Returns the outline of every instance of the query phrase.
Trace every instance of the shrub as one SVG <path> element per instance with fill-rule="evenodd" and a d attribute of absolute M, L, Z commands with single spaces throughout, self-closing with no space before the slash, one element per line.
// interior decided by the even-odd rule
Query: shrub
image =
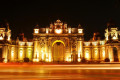
<path fill-rule="evenodd" d="M 110 60 L 111 59 L 107 58 L 106 57 L 105 62 L 110 62 Z"/>
<path fill-rule="evenodd" d="M 24 58 L 24 62 L 29 62 L 29 58 Z"/>
<path fill-rule="evenodd" d="M 87 62 L 88 61 L 84 58 L 82 58 L 81 61 L 83 63 Z"/>
<path fill-rule="evenodd" d="M 115 62 L 119 62 L 119 59 L 117 58 L 114 59 Z"/>
<path fill-rule="evenodd" d="M 4 60 L 4 58 L 0 58 L 0 62 L 3 62 Z"/>

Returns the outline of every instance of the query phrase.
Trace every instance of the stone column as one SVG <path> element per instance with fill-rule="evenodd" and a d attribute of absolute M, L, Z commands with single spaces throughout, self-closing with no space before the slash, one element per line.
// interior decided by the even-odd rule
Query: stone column
<path fill-rule="evenodd" d="M 77 62 L 77 58 L 76 51 L 76 42 L 75 38 L 72 42 L 72 50 L 73 62 Z"/>
<path fill-rule="evenodd" d="M 39 62 L 39 58 L 40 54 L 39 56 L 38 45 L 38 40 L 35 40 L 34 43 L 34 53 L 33 58 L 33 62 Z"/>
<path fill-rule="evenodd" d="M 77 45 L 78 57 L 78 62 L 82 61 L 81 60 L 82 57 L 83 59 L 83 41 L 79 40 L 77 41 Z"/>
<path fill-rule="evenodd" d="M 52 58 L 53 60 L 52 55 L 52 44 L 51 40 L 49 40 L 48 47 L 49 60 L 49 62 L 52 62 L 53 61 Z"/>
<path fill-rule="evenodd" d="M 8 53 L 9 49 L 8 48 L 8 44 L 5 44 L 3 47 L 3 53 L 2 58 L 4 58 L 4 61 L 2 61 L 6 63 L 8 60 Z"/>

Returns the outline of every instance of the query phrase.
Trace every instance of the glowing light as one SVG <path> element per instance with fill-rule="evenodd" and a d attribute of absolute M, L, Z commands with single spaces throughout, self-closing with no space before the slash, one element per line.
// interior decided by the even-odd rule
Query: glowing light
<path fill-rule="evenodd" d="M 78 29 L 78 33 L 83 33 L 83 30 L 82 29 Z"/>
<path fill-rule="evenodd" d="M 25 44 L 25 42 L 20 41 L 19 44 L 20 46 L 24 46 Z"/>
<path fill-rule="evenodd" d="M 49 33 L 49 29 L 47 27 L 46 31 L 47 35 Z"/>
<path fill-rule="evenodd" d="M 93 47 L 94 46 L 97 46 L 98 45 L 98 41 L 94 41 L 96 42 L 92 42 Z"/>
<path fill-rule="evenodd" d="M 44 54 L 43 50 L 41 51 L 42 55 L 42 60 L 44 60 Z"/>
<path fill-rule="evenodd" d="M 46 62 L 49 62 L 49 60 L 50 59 L 46 58 Z"/>
<path fill-rule="evenodd" d="M 53 61 L 51 60 L 51 56 L 49 56 L 49 62 Z"/>
<path fill-rule="evenodd" d="M 66 58 L 67 63 L 68 62 L 71 62 L 72 61 L 71 57 L 70 57 Z"/>
<path fill-rule="evenodd" d="M 86 46 L 90 46 L 90 42 L 84 42 L 85 47 Z"/>
<path fill-rule="evenodd" d="M 24 51 L 20 50 L 20 58 L 22 58 L 23 52 Z"/>
<path fill-rule="evenodd" d="M 14 57 L 14 51 L 11 51 L 11 58 L 13 61 Z"/>
<path fill-rule="evenodd" d="M 34 33 L 38 34 L 39 33 L 39 29 L 34 29 Z"/>
<path fill-rule="evenodd" d="M 39 59 L 33 59 L 33 62 L 39 62 Z"/>
<path fill-rule="evenodd" d="M 68 28 L 68 33 L 71 33 L 71 28 Z"/>
<path fill-rule="evenodd" d="M 39 52 L 36 52 L 36 58 L 39 58 Z"/>
<path fill-rule="evenodd" d="M 0 37 L 0 40 L 3 40 L 3 37 Z"/>
<path fill-rule="evenodd" d="M 89 56 L 89 53 L 86 53 L 86 57 L 88 60 Z"/>
<path fill-rule="evenodd" d="M 62 44 L 65 46 L 64 42 L 60 40 L 57 40 L 53 42 L 52 46 L 52 48 L 54 44 L 58 42 L 64 43 Z"/>
<path fill-rule="evenodd" d="M 80 60 L 82 59 L 78 58 L 78 62 L 82 61 Z"/>
<path fill-rule="evenodd" d="M 116 40 L 118 38 L 114 36 L 113 39 Z"/>
<path fill-rule="evenodd" d="M 105 41 L 100 41 L 100 45 L 104 45 L 105 43 Z"/>
<path fill-rule="evenodd" d="M 33 44 L 33 42 L 27 42 L 27 46 L 32 46 Z"/>
<path fill-rule="evenodd" d="M 62 33 L 62 29 L 55 29 L 55 32 L 58 34 Z"/>
<path fill-rule="evenodd" d="M 104 54 L 102 54 L 103 56 L 103 60 L 105 57 L 105 51 L 101 52 Z"/>
<path fill-rule="evenodd" d="M 10 37 L 8 37 L 8 41 L 10 41 Z"/>
<path fill-rule="evenodd" d="M 27 48 L 27 50 L 26 57 L 30 59 L 31 61 L 32 57 L 32 48 Z"/>
<path fill-rule="evenodd" d="M 87 48 L 85 51 L 85 58 L 88 59 L 90 58 L 89 54 L 89 50 Z"/>
<path fill-rule="evenodd" d="M 3 62 L 6 63 L 7 63 L 8 60 L 6 59 L 5 58 Z"/>

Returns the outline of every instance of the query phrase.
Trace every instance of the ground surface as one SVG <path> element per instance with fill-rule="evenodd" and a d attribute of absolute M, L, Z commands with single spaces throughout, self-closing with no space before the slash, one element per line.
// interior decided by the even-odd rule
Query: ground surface
<path fill-rule="evenodd" d="M 23 63 L 25 64 L 17 63 L 18 64 L 14 63 L 10 63 L 4 64 L 6 63 L 0 63 L 0 80 L 47 80 L 49 79 L 54 80 L 58 79 L 62 80 L 66 79 L 71 80 L 71 79 L 76 80 L 74 79 L 89 80 L 99 80 L 103 79 L 110 80 L 116 80 L 120 79 L 120 64 L 66 64 L 68 65 L 64 64 L 31 64 Z"/>

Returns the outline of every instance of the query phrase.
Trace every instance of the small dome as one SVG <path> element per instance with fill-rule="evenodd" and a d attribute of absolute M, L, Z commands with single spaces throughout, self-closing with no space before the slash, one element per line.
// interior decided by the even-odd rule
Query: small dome
<path fill-rule="evenodd" d="M 110 19 L 107 23 L 107 27 L 112 28 L 116 27 L 116 24 L 114 20 L 112 19 Z"/>
<path fill-rule="evenodd" d="M 35 29 L 39 29 L 39 25 L 37 24 L 36 23 Z"/>

